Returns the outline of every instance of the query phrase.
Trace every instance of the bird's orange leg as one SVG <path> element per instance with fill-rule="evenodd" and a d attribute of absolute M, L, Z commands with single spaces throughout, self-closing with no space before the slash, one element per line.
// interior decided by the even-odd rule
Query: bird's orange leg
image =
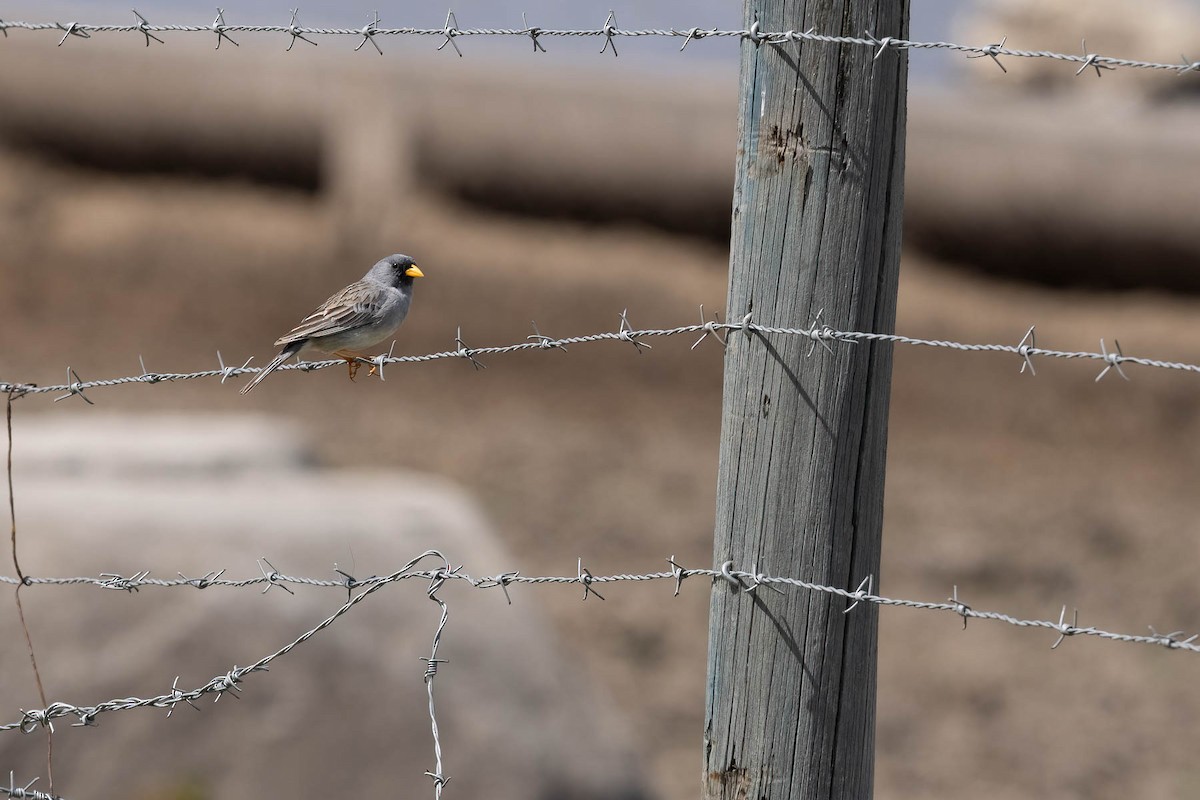
<path fill-rule="evenodd" d="M 360 358 L 364 358 L 361 354 L 346 350 L 333 353 L 336 357 L 341 358 L 347 362 L 349 379 L 353 382 L 361 365 Z M 372 366 L 372 375 L 374 370 Z"/>

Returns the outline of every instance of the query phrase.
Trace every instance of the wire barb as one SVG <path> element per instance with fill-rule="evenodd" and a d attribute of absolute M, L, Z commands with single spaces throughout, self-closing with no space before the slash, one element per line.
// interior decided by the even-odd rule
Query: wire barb
<path fill-rule="evenodd" d="M 461 326 L 459 326 L 456 333 L 455 342 L 457 349 L 456 354 L 460 357 L 468 359 L 476 370 L 486 369 L 487 365 L 477 360 L 474 355 L 472 350 L 467 347 L 463 341 L 461 335 Z"/>
<path fill-rule="evenodd" d="M 970 53 L 965 57 L 972 59 L 987 57 L 991 58 L 996 65 L 1007 75 L 1007 70 L 1003 63 L 999 60 L 999 56 L 1003 50 L 1007 41 L 1007 37 L 1003 36 L 999 42 L 986 45 L 981 48 L 979 52 L 975 53 Z"/>
<path fill-rule="evenodd" d="M 304 34 L 306 30 L 297 24 L 299 9 L 298 7 L 294 9 L 290 9 L 291 17 L 289 24 L 285 30 L 291 37 L 289 44 L 285 51 L 290 53 L 298 39 L 306 42 L 313 46 L 317 46 L 316 42 L 306 38 Z"/>
<path fill-rule="evenodd" d="M 122 577 L 121 575 L 112 573 L 100 573 L 100 578 L 104 579 L 99 585 L 105 588 L 132 593 L 140 590 L 141 582 L 145 580 L 151 572 L 148 570 L 144 570 L 135 573 L 129 578 Z"/>
<path fill-rule="evenodd" d="M 54 712 L 62 710 L 65 704 L 56 704 L 52 703 L 44 709 L 35 709 L 31 710 L 21 709 L 22 719 L 18 727 L 23 734 L 29 734 L 43 727 L 48 728 L 50 732 L 54 732 L 52 717 L 55 716 Z"/>
<path fill-rule="evenodd" d="M 242 676 L 246 670 L 239 669 L 236 665 L 225 674 L 214 677 L 207 685 L 215 695 L 214 703 L 218 702 L 226 693 L 232 693 L 233 697 L 238 698 L 241 689 L 240 685 Z"/>
<path fill-rule="evenodd" d="M 687 31 L 688 32 L 685 39 L 678 52 L 683 52 L 691 42 L 705 37 L 708 33 L 707 31 L 703 31 L 698 28 L 694 27 Z M 672 32 L 678 35 L 678 32 L 674 31 Z M 713 29 L 714 34 L 717 29 Z"/>
<path fill-rule="evenodd" d="M 689 575 L 688 571 L 676 562 L 674 554 L 667 559 L 672 569 L 672 575 L 675 580 L 675 587 L 673 597 L 677 597 L 679 595 L 683 582 Z"/>
<path fill-rule="evenodd" d="M 151 28 L 147 19 L 136 9 L 131 9 L 132 13 L 137 17 L 136 29 L 145 36 L 145 46 L 149 48 L 151 39 L 165 45 L 163 40 L 151 33 Z"/>
<path fill-rule="evenodd" d="M 7 787 L 0 785 L 0 793 L 14 800 L 63 800 L 63 798 L 48 792 L 32 789 L 33 785 L 38 781 L 39 777 L 34 778 L 23 786 L 17 786 L 13 771 L 10 771 L 10 780 Z"/>
<path fill-rule="evenodd" d="M 1037 375 L 1031 359 L 1031 353 L 1036 351 L 1036 343 L 1035 326 L 1031 325 L 1018 344 L 1016 353 L 1023 357 L 1023 362 L 1020 369 L 1019 374 L 1024 374 L 1027 367 L 1032 377 Z"/>
<path fill-rule="evenodd" d="M 82 399 L 89 405 L 94 405 L 93 401 L 88 398 L 84 393 L 84 384 L 77 373 L 72 367 L 67 366 L 67 382 L 64 388 L 67 394 L 55 398 L 54 402 L 57 403 L 74 395 L 78 395 Z"/>
<path fill-rule="evenodd" d="M 383 51 L 374 38 L 379 28 L 380 18 L 377 9 L 374 13 L 374 18 L 368 24 L 364 25 L 361 31 L 363 38 L 354 49 L 354 53 L 362 49 L 364 45 L 370 42 L 377 51 L 379 55 L 383 56 Z"/>
<path fill-rule="evenodd" d="M 508 585 L 512 582 L 520 575 L 519 571 L 509 571 L 493 577 L 486 577 L 471 581 L 472 585 L 476 588 L 489 588 L 500 587 L 505 596 L 507 604 L 511 606 L 512 602 L 508 590 Z"/>
<path fill-rule="evenodd" d="M 584 593 L 582 599 L 584 602 L 590 594 L 594 595 L 602 601 L 606 599 L 597 591 L 591 586 L 595 579 L 590 572 L 582 566 L 582 558 L 580 557 L 577 564 L 577 581 L 584 587 Z"/>
<path fill-rule="evenodd" d="M 347 602 L 353 597 L 353 590 L 361 584 L 354 576 L 347 572 L 342 570 L 335 565 L 334 571 L 343 577 L 342 583 L 345 587 L 347 592 Z"/>
<path fill-rule="evenodd" d="M 1070 624 L 1066 624 L 1066 612 L 1067 606 L 1063 605 L 1061 610 L 1057 628 L 1060 634 L 1058 638 L 1051 647 L 1053 651 L 1069 636 L 1074 636 L 1080 632 L 1078 625 L 1078 609 L 1074 609 L 1073 619 Z"/>
<path fill-rule="evenodd" d="M 526 339 L 536 341 L 541 349 L 545 349 L 556 348 L 566 352 L 568 348 L 560 342 L 550 337 L 541 334 L 536 322 L 531 320 L 534 334 L 526 336 Z"/>
<path fill-rule="evenodd" d="M 820 321 L 824 311 L 822 308 L 817 313 L 805 334 L 811 341 L 808 350 L 805 354 L 806 358 L 812 356 L 818 343 L 831 355 L 836 354 L 828 342 L 836 341 L 846 344 L 857 345 L 856 340 L 840 337 L 837 331 L 826 325 L 821 325 Z"/>
<path fill-rule="evenodd" d="M 252 356 L 245 361 L 241 367 L 237 367 L 227 366 L 224 362 L 220 351 L 217 352 L 219 368 L 218 372 L 221 376 L 221 385 L 230 377 L 234 377 L 243 374 L 247 369 L 254 357 Z"/>
<path fill-rule="evenodd" d="M 171 685 L 171 704 L 168 709 L 167 714 L 167 718 L 171 717 L 178 702 L 184 702 L 199 713 L 200 710 L 184 692 L 178 688 L 178 682 L 181 677 L 177 675 Z"/>
<path fill-rule="evenodd" d="M 264 556 L 257 561 L 259 568 L 267 582 L 267 585 L 260 594 L 265 594 L 272 588 L 277 586 L 289 594 L 294 596 L 295 592 L 279 579 L 282 577 L 276 568 Z M 267 571 L 266 567 L 270 567 L 270 572 Z"/>
<path fill-rule="evenodd" d="M 601 32 L 605 37 L 605 43 L 600 52 L 602 56 L 610 47 L 614 57 L 618 57 L 617 49 L 613 38 L 619 31 L 616 20 L 614 11 L 610 9 L 603 26 Z"/>
<path fill-rule="evenodd" d="M 91 34 L 86 30 L 80 27 L 78 23 L 71 22 L 64 25 L 60 23 L 55 23 L 57 27 L 65 32 L 59 41 L 57 46 L 61 47 L 70 36 L 75 36 L 86 39 L 91 38 Z"/>
<path fill-rule="evenodd" d="M 1104 339 L 1100 340 L 1102 357 L 1106 365 L 1095 379 L 1095 382 L 1099 382 L 1112 368 L 1127 382 L 1129 378 L 1121 368 L 1121 364 L 1125 359 L 1119 341 L 1114 339 L 1115 347 L 1115 351 L 1111 353 L 1107 351 Z"/>
<path fill-rule="evenodd" d="M 705 314 L 704 305 L 700 303 L 700 323 L 704 332 L 692 345 L 690 349 L 694 350 L 706 339 L 711 335 L 725 349 L 727 349 L 727 337 L 723 337 L 719 331 L 721 326 L 719 312 L 714 312 L 712 321 L 708 321 Z"/>
<path fill-rule="evenodd" d="M 1087 47 L 1086 38 L 1083 38 L 1081 46 L 1083 53 L 1083 60 L 1080 67 L 1075 73 L 1077 77 L 1083 73 L 1088 67 L 1093 67 L 1098 78 L 1102 76 L 1101 70 L 1111 70 L 1115 69 L 1112 65 L 1102 62 L 1108 59 L 1095 53 L 1089 53 Z"/>
<path fill-rule="evenodd" d="M 952 610 L 962 616 L 963 624 L 963 630 L 966 630 L 968 618 L 972 615 L 972 608 L 959 600 L 958 593 L 958 587 L 954 584 L 952 596 L 948 600 L 952 605 Z"/>
<path fill-rule="evenodd" d="M 547 52 L 546 48 L 540 43 L 538 37 L 543 31 L 540 27 L 530 26 L 528 23 L 525 12 L 522 12 L 522 21 L 524 28 L 522 32 L 526 34 L 531 38 L 533 47 L 533 52 L 538 52 L 539 50 L 545 54 Z"/>
<path fill-rule="evenodd" d="M 866 39 L 878 48 L 872 60 L 878 60 L 888 48 L 894 46 L 903 49 L 896 39 L 887 35 L 881 39 L 877 39 L 871 31 L 867 29 L 866 34 Z"/>
<path fill-rule="evenodd" d="M 769 582 L 770 578 L 758 569 L 758 563 L 752 565 L 751 572 L 744 577 L 747 583 L 746 594 L 752 594 L 759 588 L 764 586 L 768 589 L 782 595 L 783 590 Z"/>
<path fill-rule="evenodd" d="M 1170 649 L 1180 647 L 1189 647 L 1200 638 L 1200 634 L 1194 634 L 1184 639 L 1178 639 L 1185 631 L 1174 631 L 1170 633 L 1162 634 L 1158 633 L 1153 626 L 1148 626 L 1156 642 Z"/>
<path fill-rule="evenodd" d="M 209 28 L 217 35 L 217 41 L 214 49 L 219 50 L 222 39 L 228 41 L 236 47 L 241 46 L 226 33 L 227 26 L 224 17 L 223 8 L 218 7 L 216 16 Z"/>
<path fill-rule="evenodd" d="M 141 378 L 143 382 L 153 384 L 167 379 L 165 376 L 159 373 L 150 373 L 147 369 L 144 362 L 143 356 L 139 354 L 138 358 L 142 371 Z"/>
<path fill-rule="evenodd" d="M 653 346 L 637 340 L 636 333 L 627 318 L 627 308 L 620 313 L 620 325 L 618 333 L 620 340 L 632 343 L 640 356 L 643 348 L 650 350 Z"/>
<path fill-rule="evenodd" d="M 446 19 L 442 32 L 445 37 L 444 41 L 436 48 L 439 52 L 448 44 L 452 45 L 460 59 L 463 55 L 458 45 L 455 41 L 455 37 L 459 36 L 460 32 L 455 14 L 452 10 L 449 10 Z"/>
<path fill-rule="evenodd" d="M 858 605 L 872 595 L 873 581 L 873 575 L 868 574 L 860 583 L 856 589 L 852 594 L 853 601 L 842 613 L 847 614 L 854 610 Z"/>
<path fill-rule="evenodd" d="M 198 589 L 205 589 L 212 585 L 223 575 L 226 570 L 221 568 L 221 570 L 211 571 L 199 578 L 188 578 L 181 572 L 177 572 L 183 584 L 187 585 L 191 585 Z"/>

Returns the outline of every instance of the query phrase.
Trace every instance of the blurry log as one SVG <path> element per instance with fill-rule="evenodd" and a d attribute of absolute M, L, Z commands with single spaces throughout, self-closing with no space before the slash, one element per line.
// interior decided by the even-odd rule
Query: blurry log
<path fill-rule="evenodd" d="M 280 54 L 192 49 L 173 43 L 171 50 L 115 49 L 98 40 L 61 51 L 45 40 L 12 36 L 0 53 L 0 142 L 100 169 L 238 177 L 319 192 L 356 224 L 389 213 L 417 186 L 508 213 L 569 218 L 595 222 L 633 221 L 726 244 L 733 174 L 735 85 L 733 70 L 633 81 L 626 77 L 529 67 L 435 69 L 427 59 L 349 62 L 316 54 L 284 62 Z M 1052 284 L 1127 288 L 1145 286 L 1200 292 L 1200 237 L 1191 214 L 1199 204 L 1200 106 L 1183 104 L 1140 105 L 1126 95 L 1019 98 L 978 93 L 916 96 L 910 113 L 905 227 L 909 242 L 950 260 L 998 274 Z"/>

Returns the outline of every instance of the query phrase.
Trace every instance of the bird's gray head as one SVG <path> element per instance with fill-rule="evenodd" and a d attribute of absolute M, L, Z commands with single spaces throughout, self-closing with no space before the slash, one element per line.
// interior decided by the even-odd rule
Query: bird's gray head
<path fill-rule="evenodd" d="M 424 277 L 424 273 L 419 269 L 413 259 L 409 256 L 401 254 L 393 254 L 377 262 L 368 273 L 367 277 L 387 285 L 398 287 L 411 287 L 414 278 Z"/>

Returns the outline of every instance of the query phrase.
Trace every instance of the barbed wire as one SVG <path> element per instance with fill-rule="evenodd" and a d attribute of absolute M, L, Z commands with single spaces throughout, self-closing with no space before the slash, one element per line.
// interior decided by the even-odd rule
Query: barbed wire
<path fill-rule="evenodd" d="M 95 33 L 135 33 L 143 36 L 147 48 L 153 41 L 166 44 L 156 33 L 215 35 L 217 50 L 223 41 L 240 46 L 229 34 L 234 33 L 282 34 L 290 37 L 286 50 L 291 51 L 298 40 L 316 46 L 312 37 L 353 37 L 358 40 L 354 50 L 362 50 L 368 42 L 380 55 L 384 53 L 376 37 L 396 36 L 441 37 L 437 51 L 450 45 L 461 58 L 463 54 L 456 40 L 466 37 L 518 37 L 531 39 L 533 51 L 546 52 L 542 38 L 604 38 L 601 54 L 610 51 L 617 57 L 616 39 L 623 38 L 657 37 L 683 39 L 680 52 L 694 41 L 709 38 L 730 38 L 777 46 L 812 42 L 875 48 L 877 59 L 888 50 L 942 49 L 962 53 L 969 58 L 990 57 L 1002 70 L 1007 71 L 1000 58 L 1050 59 L 1079 65 L 1076 76 L 1091 68 L 1099 76 L 1102 70 L 1129 68 L 1167 71 L 1181 74 L 1200 71 L 1200 62 L 1181 55 L 1181 63 L 1165 63 L 1114 57 L 1090 52 L 1084 39 L 1081 54 L 1013 49 L 1006 46 L 1007 37 L 985 45 L 968 45 L 941 41 L 923 42 L 888 36 L 878 37 L 868 30 L 861 36 L 828 35 L 811 30 L 764 31 L 757 20 L 747 29 L 690 28 L 625 29 L 618 26 L 614 13 L 610 11 L 601 27 L 589 29 L 553 29 L 529 25 L 523 12 L 521 28 L 460 28 L 454 11 L 449 11 L 442 28 L 382 27 L 378 13 L 362 27 L 310 27 L 299 24 L 297 10 L 293 10 L 287 25 L 246 25 L 226 23 L 223 10 L 218 8 L 216 17 L 208 25 L 152 24 L 135 9 L 135 21 L 125 24 L 101 24 L 0 20 L 0 29 L 7 38 L 9 30 L 62 32 L 59 47 L 72 37 L 88 39 Z"/>
<path fill-rule="evenodd" d="M 349 599 L 331 615 L 290 642 L 248 666 L 231 669 L 190 690 L 179 689 L 177 676 L 168 692 L 144 698 L 130 697 L 116 698 L 85 707 L 56 701 L 40 709 L 22 710 L 20 720 L 0 725 L 0 732 L 19 730 L 28 734 L 45 727 L 52 733 L 55 719 L 74 718 L 73 727 L 90 727 L 104 713 L 142 708 L 165 708 L 169 717 L 181 702 L 198 709 L 194 701 L 211 694 L 217 702 L 226 692 L 240 692 L 243 681 L 250 674 L 261 671 L 336 622 L 368 596 L 390 584 L 409 579 L 429 580 L 428 597 L 439 606 L 439 618 L 424 672 L 435 757 L 435 769 L 424 773 L 433 779 L 436 800 L 449 779 L 443 772 L 442 750 L 432 687 L 442 660 L 437 654 L 449 617 L 449 605 L 437 593 L 449 581 L 460 581 L 478 589 L 500 588 L 511 605 L 508 587 L 515 584 L 540 585 L 577 585 L 583 588 L 582 601 L 592 596 L 605 600 L 595 586 L 624 582 L 671 581 L 678 597 L 685 579 L 700 576 L 728 586 L 731 591 L 749 595 L 764 587 L 780 593 L 786 587 L 828 594 L 849 601 L 843 613 L 850 613 L 861 603 L 951 613 L 962 618 L 964 630 L 969 619 L 989 620 L 1023 628 L 1045 629 L 1059 635 L 1050 648 L 1055 650 L 1069 636 L 1091 636 L 1110 641 L 1157 645 L 1170 649 L 1200 653 L 1200 633 L 1182 639 L 1183 632 L 1159 633 L 1152 627 L 1150 636 L 1119 633 L 1079 625 L 1077 608 L 1069 618 L 1064 604 L 1057 620 L 1025 619 L 998 612 L 976 610 L 959 598 L 958 585 L 946 602 L 913 601 L 873 594 L 873 576 L 867 575 L 854 590 L 788 577 L 735 569 L 731 560 L 715 568 L 685 568 L 671 555 L 668 570 L 636 574 L 593 575 L 579 558 L 575 575 L 526 576 L 515 570 L 478 578 L 462 571 L 437 550 L 426 550 L 389 575 L 359 579 L 337 568 L 336 580 L 282 574 L 265 558 L 258 560 L 261 575 L 237 580 L 221 578 L 225 569 L 213 571 L 200 578 L 156 579 L 143 569 L 127 577 L 106 572 L 97 577 L 0 577 L 0 583 L 34 586 L 84 585 L 132 593 L 144 588 L 243 588 L 264 585 L 263 594 L 276 586 L 293 595 L 292 586 L 346 589 Z M 0 788 L 8 797 L 44 800 L 62 799 L 30 789 L 34 782 L 18 787 L 10 774 L 9 786 Z M 426 559 L 442 562 L 436 569 L 416 569 Z"/>
<path fill-rule="evenodd" d="M 1112 350 L 1101 338 L 1099 351 L 1064 351 L 1036 346 L 1036 326 L 1031 326 L 1017 344 L 970 343 L 914 337 L 903 335 L 839 330 L 820 323 L 820 313 L 808 328 L 781 327 L 757 324 L 749 313 L 738 322 L 705 321 L 704 310 L 701 306 L 701 323 L 660 329 L 636 329 L 628 322 L 627 311 L 621 312 L 619 330 L 561 338 L 543 335 L 534 322 L 534 334 L 527 336 L 525 341 L 502 346 L 468 347 L 463 340 L 460 327 L 455 338 L 456 349 L 416 355 L 394 356 L 394 341 L 388 353 L 359 360 L 374 367 L 382 381 L 384 365 L 423 363 L 445 359 L 466 359 L 477 369 L 487 368 L 478 357 L 529 351 L 565 350 L 572 345 L 614 341 L 632 344 L 640 352 L 653 348 L 642 339 L 700 333 L 701 337 L 692 345 L 692 350 L 711 336 L 724 346 L 728 334 L 739 332 L 762 335 L 794 336 L 811 340 L 807 356 L 811 356 L 818 344 L 832 354 L 832 343 L 855 344 L 861 342 L 873 342 L 942 348 L 966 352 L 989 352 L 1013 354 L 1022 357 L 1020 372 L 1036 373 L 1032 359 L 1036 357 L 1094 360 L 1105 364 L 1094 380 L 1099 381 L 1111 371 L 1128 380 L 1123 364 L 1200 374 L 1200 365 L 1159 359 L 1125 355 L 1117 339 Z M 240 366 L 226 365 L 218 351 L 218 368 L 191 372 L 153 372 L 146 369 L 143 361 L 141 374 L 87 381 L 81 379 L 74 368 L 67 367 L 67 383 L 46 386 L 0 380 L 0 394 L 11 394 L 14 398 L 26 395 L 59 394 L 55 402 L 77 395 L 90 405 L 94 402 L 84 393 L 89 390 L 131 384 L 154 384 L 219 377 L 223 384 L 228 378 L 259 373 L 260 368 L 249 366 L 249 359 Z M 319 361 L 303 361 L 278 367 L 279 371 L 295 370 L 310 372 L 345 364 L 341 358 Z"/>
<path fill-rule="evenodd" d="M 265 557 L 256 562 L 261 574 L 243 579 L 224 579 L 225 568 L 194 579 L 181 574 L 177 579 L 150 578 L 146 569 L 126 577 L 109 572 L 94 576 L 52 577 L 28 576 L 23 580 L 10 576 L 0 576 L 0 583 L 28 586 L 85 586 L 132 593 L 145 588 L 249 588 L 262 586 L 264 594 L 276 587 L 294 595 L 290 586 L 347 590 L 348 602 L 339 612 L 295 643 L 303 641 L 360 602 L 363 594 L 353 595 L 359 589 L 374 591 L 387 584 L 410 579 L 431 580 L 435 592 L 448 581 L 459 581 L 479 589 L 500 588 L 510 604 L 509 585 L 580 585 L 583 589 L 582 600 L 592 596 L 604 599 L 594 587 L 609 583 L 675 581 L 674 595 L 678 595 L 686 578 L 701 576 L 725 582 L 734 590 L 751 594 L 761 586 L 787 586 L 834 595 L 852 601 L 848 611 L 861 602 L 952 613 L 965 619 L 993 620 L 1022 628 L 1045 628 L 1065 636 L 1084 635 L 1128 643 L 1151 644 L 1200 653 L 1200 634 L 1179 640 L 1180 632 L 1144 635 L 1116 633 L 1092 627 L 1079 627 L 1077 617 L 1070 622 L 1065 621 L 1065 605 L 1058 621 L 1025 619 L 997 612 L 976 610 L 958 598 L 958 586 L 945 603 L 890 598 L 872 593 L 873 576 L 866 576 L 854 590 L 821 584 L 797 578 L 735 569 L 732 561 L 727 561 L 718 568 L 685 568 L 672 556 L 666 560 L 671 569 L 644 573 L 592 574 L 579 558 L 575 575 L 541 576 L 524 575 L 515 570 L 477 578 L 457 567 L 452 567 L 441 553 L 432 549 L 411 560 L 402 569 L 387 575 L 357 578 L 338 568 L 338 578 L 295 576 L 278 571 Z M 443 561 L 446 566 L 431 570 L 413 569 L 421 560 L 433 557 Z M 259 663 L 266 664 L 293 648 L 295 644 Z M 0 726 L 0 732 L 21 726 L 19 722 Z M 239 674 L 245 674 L 261 668 L 251 665 Z"/>
<path fill-rule="evenodd" d="M 8 786 L 0 785 L 0 794 L 20 800 L 66 800 L 57 795 L 30 788 L 41 778 L 36 777 L 24 785 L 18 785 L 15 779 L 15 773 L 10 770 L 9 782 Z"/>
<path fill-rule="evenodd" d="M 873 576 L 868 576 L 852 590 L 788 577 L 735 569 L 731 560 L 717 568 L 687 569 L 669 557 L 670 570 L 635 574 L 592 575 L 579 560 L 575 576 L 526 576 L 514 571 L 476 578 L 455 567 L 437 550 L 428 550 L 389 575 L 358 579 L 342 571 L 336 580 L 282 574 L 265 558 L 258 561 L 261 575 L 237 580 L 224 578 L 224 568 L 196 578 L 159 579 L 144 570 L 127 577 L 113 573 L 74 577 L 0 576 L 0 583 L 27 587 L 80 585 L 133 593 L 145 588 L 275 588 L 294 594 L 293 586 L 346 589 L 347 602 L 310 629 L 246 667 L 235 666 L 194 689 L 180 689 L 177 676 L 167 693 L 145 697 L 116 698 L 88 706 L 53 701 L 38 709 L 22 710 L 20 720 L 0 725 L 0 731 L 53 731 L 55 719 L 74 719 L 73 726 L 92 727 L 99 715 L 138 708 L 163 708 L 169 718 L 180 702 L 196 708 L 195 701 L 211 695 L 215 703 L 228 692 L 239 693 L 247 677 L 268 667 L 330 626 L 384 586 L 410 579 L 429 580 L 426 596 L 440 608 L 423 673 L 434 753 L 434 768 L 424 773 L 433 780 L 435 800 L 439 800 L 449 778 L 445 773 L 434 691 L 439 665 L 447 662 L 437 654 L 449 620 L 449 605 L 437 594 L 449 581 L 460 581 L 478 589 L 500 588 L 509 602 L 510 585 L 578 585 L 585 602 L 591 595 L 603 600 L 596 586 L 626 582 L 673 581 L 676 596 L 688 577 L 706 577 L 736 593 L 752 594 L 761 588 L 782 592 L 789 587 L 845 599 L 847 614 L 863 603 L 951 613 L 961 617 L 964 630 L 971 618 L 1055 632 L 1054 650 L 1068 637 L 1079 636 L 1200 653 L 1200 633 L 1185 638 L 1182 631 L 1136 635 L 1080 626 L 1077 608 L 1070 616 L 1064 604 L 1057 619 L 1024 619 L 999 612 L 977 610 L 960 600 L 957 585 L 946 602 L 913 601 L 873 594 Z M 88 38 L 97 33 L 134 33 L 144 37 L 145 46 L 167 43 L 156 34 L 195 33 L 215 35 L 218 50 L 222 42 L 240 46 L 229 34 L 285 34 L 290 52 L 298 40 L 316 47 L 316 37 L 354 37 L 357 51 L 369 44 L 383 56 L 377 36 L 439 37 L 438 51 L 450 46 L 462 57 L 458 40 L 464 37 L 516 37 L 530 39 L 533 51 L 547 52 L 542 40 L 556 37 L 603 39 L 600 52 L 618 56 L 617 39 L 650 37 L 682 39 L 681 53 L 694 41 L 711 37 L 742 40 L 779 47 L 807 42 L 872 48 L 877 60 L 890 50 L 949 50 L 974 58 L 988 57 L 1007 73 L 1002 57 L 1055 60 L 1078 66 L 1075 74 L 1127 68 L 1166 71 L 1179 75 L 1200 72 L 1200 63 L 1182 55 L 1179 64 L 1112 57 L 1090 52 L 1084 39 L 1081 54 L 1007 48 L 1007 37 L 981 47 L 941 41 L 922 42 L 864 32 L 864 36 L 836 36 L 809 31 L 763 31 L 757 21 L 747 29 L 621 29 L 611 11 L 601 27 L 592 29 L 545 29 L 524 23 L 522 28 L 460 28 L 454 11 L 449 12 L 442 28 L 383 28 L 378 14 L 362 28 L 305 27 L 294 10 L 288 25 L 230 25 L 220 8 L 210 25 L 153 25 L 135 9 L 136 22 L 123 25 L 0 20 L 0 30 L 7 39 L 9 30 L 61 32 L 60 47 L 70 38 Z M 820 324 L 820 313 L 808 329 L 755 324 L 748 313 L 740 322 L 706 321 L 702 306 L 700 324 L 657 329 L 634 329 L 622 311 L 618 330 L 563 338 L 544 336 L 536 326 L 525 342 L 470 349 L 457 332 L 454 350 L 407 356 L 381 355 L 360 360 L 375 367 L 382 380 L 384 366 L 456 358 L 469 360 L 476 369 L 486 368 L 477 357 L 535 350 L 564 350 L 573 345 L 606 341 L 631 343 L 639 353 L 652 347 L 644 339 L 700 333 L 693 350 L 710 336 L 725 345 L 724 336 L 736 333 L 803 337 L 811 341 L 807 357 L 819 346 L 832 354 L 834 345 L 873 342 L 943 348 L 967 352 L 1001 352 L 1021 357 L 1020 372 L 1035 375 L 1033 357 L 1102 361 L 1096 382 L 1112 371 L 1128 381 L 1123 364 L 1200 373 L 1200 365 L 1124 355 L 1118 341 L 1111 352 L 1102 338 L 1099 352 L 1055 350 L 1037 347 L 1032 326 L 1017 344 L 974 344 L 879 333 L 839 330 Z M 130 384 L 150 384 L 208 378 L 226 379 L 261 372 L 247 361 L 239 367 L 226 365 L 218 352 L 218 369 L 192 372 L 148 372 L 143 362 L 141 374 L 86 382 L 69 366 L 65 384 L 46 386 L 0 380 L 0 393 L 11 395 L 59 394 L 55 402 L 77 395 L 91 405 L 87 390 Z M 0 795 L 31 800 L 63 800 L 58 795 L 33 789 L 38 778 L 19 786 L 12 772 L 7 786 L 0 785 Z M 286 365 L 280 370 L 316 371 L 345 363 L 335 359 Z M 416 569 L 427 558 L 442 562 L 436 569 Z"/>
<path fill-rule="evenodd" d="M 170 693 L 144 698 L 118 698 L 83 707 L 61 702 L 51 703 L 43 709 L 23 710 L 21 721 L 0 726 L 0 731 L 19 730 L 25 734 L 44 727 L 53 733 L 53 720 L 63 717 L 76 717 L 73 727 L 89 727 L 94 725 L 97 717 L 108 712 L 150 707 L 167 709 L 169 718 L 179 702 L 197 708 L 192 701 L 208 695 L 214 695 L 217 702 L 227 692 L 241 692 L 240 685 L 246 676 L 259 671 L 267 671 L 272 662 L 289 653 L 335 622 L 368 596 L 391 583 L 408 578 L 427 577 L 431 583 L 426 595 L 438 605 L 441 612 L 438 625 L 433 636 L 430 656 L 425 661 L 424 681 L 427 687 L 435 756 L 435 771 L 425 773 L 434 779 L 436 800 L 447 780 L 442 773 L 442 752 L 435 712 L 433 688 L 438 663 L 444 663 L 444 659 L 437 659 L 437 653 L 448 618 L 448 607 L 436 594 L 448 578 L 453 577 L 457 571 L 437 550 L 427 550 L 390 575 L 375 579 L 359 594 L 351 596 L 339 609 L 312 628 L 282 647 L 246 667 L 236 667 L 196 688 L 185 691 L 178 688 L 178 677 L 172 682 Z M 417 564 L 429 558 L 436 558 L 445 564 L 437 570 L 417 572 L 412 571 Z M 12 797 L 34 797 L 27 792 L 30 784 L 23 788 L 15 787 L 11 778 L 7 793 Z M 27 579 L 20 584 L 31 585 Z"/>

